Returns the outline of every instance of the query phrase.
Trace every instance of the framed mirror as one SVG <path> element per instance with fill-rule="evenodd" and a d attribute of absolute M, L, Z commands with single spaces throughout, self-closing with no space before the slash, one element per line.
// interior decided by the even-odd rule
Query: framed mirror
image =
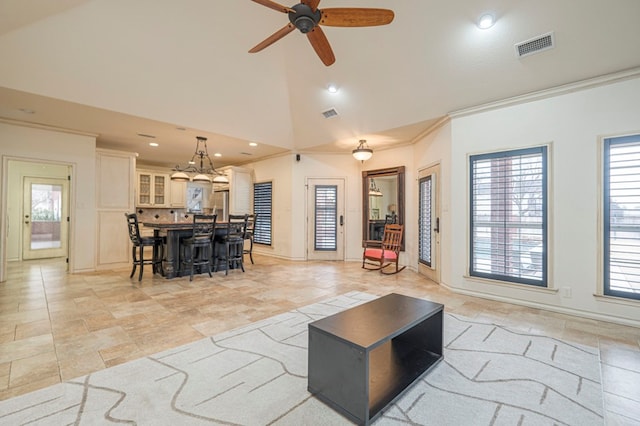
<path fill-rule="evenodd" d="M 363 183 L 362 201 L 363 209 L 362 226 L 363 244 L 365 240 L 381 240 L 385 223 L 393 223 L 404 224 L 404 192 L 405 166 L 366 171 L 362 171 Z M 404 250 L 404 236 L 401 249 Z"/>

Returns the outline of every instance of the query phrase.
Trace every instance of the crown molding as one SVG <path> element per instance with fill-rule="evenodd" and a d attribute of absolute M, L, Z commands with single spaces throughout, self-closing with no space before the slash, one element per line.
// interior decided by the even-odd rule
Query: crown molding
<path fill-rule="evenodd" d="M 610 74 L 583 80 L 521 95 L 493 102 L 454 111 L 447 114 L 452 118 L 458 118 L 482 112 L 489 111 L 506 107 L 545 99 L 561 95 L 593 88 L 603 86 L 622 81 L 634 79 L 640 77 L 640 67 L 638 67 Z"/>

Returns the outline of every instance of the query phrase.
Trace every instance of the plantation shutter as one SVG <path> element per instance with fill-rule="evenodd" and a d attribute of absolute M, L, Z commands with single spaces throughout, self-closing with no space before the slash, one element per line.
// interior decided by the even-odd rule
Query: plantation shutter
<path fill-rule="evenodd" d="M 337 250 L 337 186 L 333 185 L 315 185 L 315 243 L 314 241 L 315 250 L 333 251 Z"/>
<path fill-rule="evenodd" d="M 272 182 L 266 182 L 264 183 L 254 183 L 254 212 L 258 215 L 254 226 L 254 242 L 261 244 L 271 245 L 272 241 Z"/>

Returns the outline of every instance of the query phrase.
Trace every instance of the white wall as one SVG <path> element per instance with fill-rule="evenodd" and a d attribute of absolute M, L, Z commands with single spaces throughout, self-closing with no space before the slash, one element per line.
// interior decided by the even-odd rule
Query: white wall
<path fill-rule="evenodd" d="M 451 237 L 452 227 L 450 206 L 451 202 L 451 123 L 447 121 L 414 145 L 414 151 L 413 164 L 416 171 L 435 165 L 440 163 L 440 182 L 435 184 L 440 185 L 440 207 L 441 211 L 440 220 L 440 262 L 441 282 L 448 284 L 451 280 Z M 414 194 L 415 202 L 412 209 L 407 211 L 407 223 L 418 223 L 418 185 L 416 181 Z M 418 265 L 418 233 L 417 228 L 413 236 L 415 251 L 410 253 L 410 265 Z"/>
<path fill-rule="evenodd" d="M 73 171 L 71 184 L 70 271 L 75 272 L 95 270 L 96 231 L 95 186 L 95 137 L 77 135 L 20 126 L 0 122 L 0 151 L 2 155 L 2 161 L 0 165 L 0 175 L 3 179 L 2 184 L 2 191 L 22 191 L 22 187 L 17 189 L 9 186 L 7 173 L 4 169 L 7 165 L 9 159 L 70 165 Z M 0 195 L 0 212 L 2 212 L 0 234 L 0 257 L 4 272 L 6 263 L 7 227 L 7 193 Z"/>
<path fill-rule="evenodd" d="M 443 282 L 455 290 L 496 298 L 512 299 L 535 306 L 547 307 L 562 311 L 571 311 L 605 319 L 613 317 L 640 320 L 640 309 L 632 303 L 614 303 L 612 299 L 593 297 L 601 284 L 599 263 L 602 256 L 599 219 L 601 192 L 601 139 L 605 136 L 640 133 L 640 79 L 634 79 L 504 108 L 453 118 L 451 124 L 452 141 L 451 186 L 451 231 L 449 235 L 451 247 L 450 275 Z M 534 291 L 528 286 L 491 284 L 466 277 L 468 269 L 468 155 L 472 154 L 549 144 L 549 190 L 549 287 L 556 289 L 571 288 L 571 298 L 563 298 L 560 292 Z"/>

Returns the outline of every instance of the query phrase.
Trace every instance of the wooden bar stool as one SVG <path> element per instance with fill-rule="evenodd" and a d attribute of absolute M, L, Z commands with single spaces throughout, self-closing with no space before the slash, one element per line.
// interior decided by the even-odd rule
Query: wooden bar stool
<path fill-rule="evenodd" d="M 189 271 L 191 282 L 193 279 L 194 271 L 195 267 L 205 267 L 210 277 L 212 277 L 211 268 L 211 260 L 213 256 L 213 241 L 216 225 L 216 221 L 217 215 L 193 214 L 193 227 L 191 236 L 183 239 L 181 244 L 184 249 L 183 265 L 185 266 L 184 271 Z"/>
<path fill-rule="evenodd" d="M 244 265 L 243 267 L 244 238 L 248 219 L 248 215 L 229 215 L 229 219 L 227 223 L 223 224 L 219 227 L 222 231 L 215 236 L 215 243 L 221 247 L 217 250 L 218 256 L 215 263 L 214 273 L 218 269 L 218 265 L 221 261 L 226 264 L 225 275 L 228 275 L 229 268 L 239 266 L 244 273 Z"/>
<path fill-rule="evenodd" d="M 130 279 L 134 276 L 137 266 L 140 266 L 139 281 L 142 279 L 144 264 L 152 264 L 152 269 L 154 274 L 160 272 L 163 276 L 162 261 L 164 254 L 164 246 L 162 237 L 156 236 L 141 236 L 136 212 L 129 214 L 125 213 L 128 226 L 129 236 L 132 243 L 132 257 L 133 267 L 130 275 Z M 144 258 L 144 247 L 152 247 L 152 256 L 149 260 Z"/>

